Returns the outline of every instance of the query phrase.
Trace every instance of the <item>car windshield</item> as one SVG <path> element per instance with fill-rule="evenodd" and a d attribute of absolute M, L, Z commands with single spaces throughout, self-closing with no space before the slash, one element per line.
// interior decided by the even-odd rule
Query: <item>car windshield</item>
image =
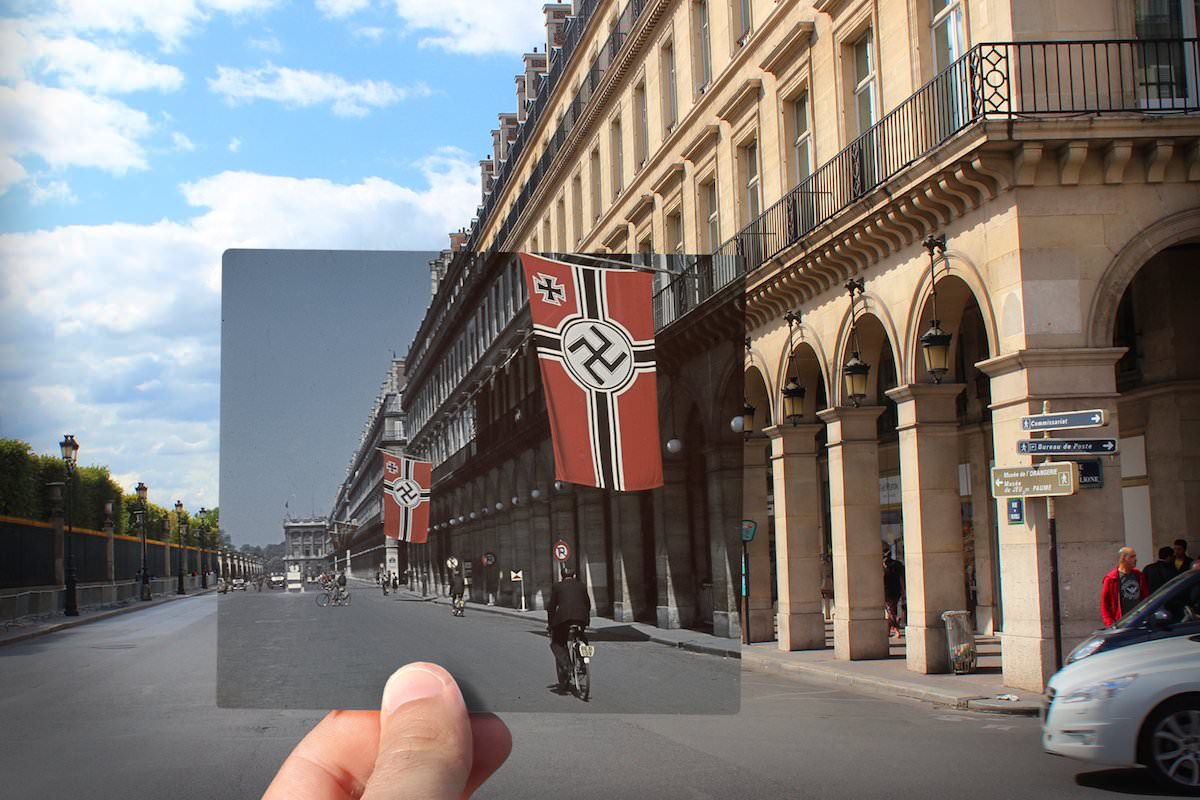
<path fill-rule="evenodd" d="M 1200 570 L 1191 570 L 1177 576 L 1156 591 L 1114 624 L 1112 628 L 1119 629 L 1134 627 L 1145 622 L 1150 615 L 1160 608 L 1165 610 L 1171 615 L 1168 625 L 1190 620 L 1200 619 Z"/>

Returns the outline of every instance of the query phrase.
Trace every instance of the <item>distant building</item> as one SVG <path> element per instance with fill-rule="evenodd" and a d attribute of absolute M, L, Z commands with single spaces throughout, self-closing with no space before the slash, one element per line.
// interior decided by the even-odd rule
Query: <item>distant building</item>
<path fill-rule="evenodd" d="M 286 569 L 290 571 L 297 566 L 304 575 L 316 575 L 327 569 L 329 565 L 328 558 L 333 551 L 326 517 L 316 517 L 296 519 L 284 518 L 283 527 L 286 548 L 284 559 Z"/>
<path fill-rule="evenodd" d="M 344 566 L 348 554 L 352 572 L 361 577 L 374 577 L 374 571 L 382 565 L 387 571 L 401 571 L 405 568 L 395 542 L 385 540 L 382 521 L 383 469 L 380 449 L 401 454 L 406 444 L 405 418 L 401 405 L 406 379 L 405 360 L 394 358 L 365 423 L 359 442 L 347 468 L 346 477 L 338 491 L 330 517 L 336 555 Z"/>

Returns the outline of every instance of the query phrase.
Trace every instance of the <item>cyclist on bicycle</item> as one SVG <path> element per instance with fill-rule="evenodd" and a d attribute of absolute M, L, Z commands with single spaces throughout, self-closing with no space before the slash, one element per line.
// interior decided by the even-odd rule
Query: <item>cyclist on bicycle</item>
<path fill-rule="evenodd" d="M 452 615 L 457 616 L 464 616 L 464 609 L 465 605 L 463 601 L 465 590 L 465 580 L 461 570 L 458 566 L 451 569 L 450 580 L 450 594 L 452 601 Z"/>
<path fill-rule="evenodd" d="M 578 625 L 580 629 L 580 639 L 587 645 L 585 630 L 590 622 L 591 601 L 587 591 L 574 568 L 563 566 L 562 571 L 562 580 L 553 586 L 547 610 L 548 618 L 548 629 L 551 634 L 550 648 L 555 656 L 558 687 L 560 691 L 566 691 L 571 670 L 567 641 L 570 625 Z"/>
<path fill-rule="evenodd" d="M 335 598 L 344 598 L 346 595 L 346 585 L 347 581 L 346 576 L 343 570 L 339 569 L 333 582 L 335 587 Z"/>

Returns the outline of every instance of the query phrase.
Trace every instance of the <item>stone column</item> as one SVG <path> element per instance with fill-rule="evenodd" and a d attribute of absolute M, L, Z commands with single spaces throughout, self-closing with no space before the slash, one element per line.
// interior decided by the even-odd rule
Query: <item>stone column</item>
<path fill-rule="evenodd" d="M 528 511 L 531 536 L 530 546 L 529 569 L 526 575 L 527 584 L 525 588 L 531 609 L 540 610 L 544 608 L 553 579 L 552 575 L 553 559 L 551 554 L 552 540 L 552 507 L 550 502 L 546 500 L 543 489 L 538 489 L 540 497 L 536 500 L 530 497 Z"/>
<path fill-rule="evenodd" d="M 612 593 L 614 622 L 634 622 L 637 617 L 637 601 L 641 593 L 643 549 L 642 540 L 640 499 L 638 493 L 614 492 L 609 495 L 612 546 L 609 557 L 613 566 L 613 580 Z"/>
<path fill-rule="evenodd" d="M 740 525 L 742 509 L 742 485 L 743 479 L 742 460 L 743 442 L 737 442 L 712 446 L 705 452 L 709 527 L 712 565 L 713 631 L 715 636 L 736 639 L 742 638 L 739 613 L 741 569 L 740 562 Z"/>
<path fill-rule="evenodd" d="M 753 520 L 757 526 L 755 537 L 745 548 L 749 563 L 749 617 L 748 622 L 749 642 L 774 641 L 774 612 L 771 594 L 771 575 L 767 480 L 768 476 L 767 453 L 768 441 L 756 435 L 744 441 L 742 459 L 742 514 L 738 529 L 742 520 Z M 741 584 L 745 583 L 744 575 Z"/>
<path fill-rule="evenodd" d="M 594 608 L 601 612 L 612 608 L 612 599 L 607 574 L 606 522 L 604 508 L 605 496 L 602 491 L 591 488 L 578 488 L 575 493 L 577 498 L 577 524 L 578 535 L 574 546 L 581 579 L 585 580 Z M 570 539 L 559 536 L 571 544 Z"/>
<path fill-rule="evenodd" d="M 581 532 L 577 525 L 577 501 L 582 504 L 583 494 L 565 485 L 563 490 L 550 489 L 551 495 L 549 501 L 551 525 L 549 540 L 551 549 L 555 542 L 561 539 L 569 545 L 574 555 L 569 564 L 579 567 L 581 580 L 589 581 L 588 572 L 583 567 L 581 548 Z M 551 556 L 549 580 L 544 584 L 547 599 L 555 581 L 559 580 L 560 563 Z M 587 583 L 593 604 L 593 612 L 598 606 L 598 601 L 590 583 Z M 597 510 L 593 503 L 589 508 L 595 514 Z"/>
<path fill-rule="evenodd" d="M 854 660 L 886 658 L 889 653 L 887 622 L 884 613 L 879 474 L 876 420 L 884 410 L 881 406 L 833 407 L 818 413 L 827 425 L 831 507 L 831 530 L 835 599 L 834 648 L 837 659 Z"/>
<path fill-rule="evenodd" d="M 114 521 L 110 512 L 106 509 L 102 531 L 106 536 L 105 559 L 105 571 L 106 579 L 110 584 L 115 581 L 114 531 Z"/>
<path fill-rule="evenodd" d="M 817 438 L 824 426 L 817 423 L 770 427 L 765 431 L 771 438 L 774 481 L 774 505 L 778 598 L 778 645 L 781 650 L 825 649 L 825 622 L 821 602 L 822 497 Z"/>
<path fill-rule="evenodd" d="M 53 543 L 54 561 L 53 565 L 54 581 L 56 585 L 65 585 L 65 544 L 64 511 L 63 500 L 65 483 L 61 482 L 52 482 L 46 484 L 49 499 L 51 532 Z"/>
<path fill-rule="evenodd" d="M 508 579 L 508 572 L 515 560 L 515 549 L 509 511 L 496 511 L 493 504 L 491 513 L 493 537 L 496 546 L 493 551 L 496 556 L 496 564 L 491 568 L 493 588 L 496 594 L 496 603 L 503 605 L 513 606 L 513 585 Z"/>
<path fill-rule="evenodd" d="M 921 673 L 944 673 L 950 670 L 944 622 L 940 615 L 947 610 L 966 609 L 963 567 L 961 504 L 958 482 L 958 427 L 955 399 L 966 387 L 962 384 L 909 384 L 886 392 L 898 404 L 898 429 L 901 472 L 907 615 L 905 632 L 907 668 Z"/>
<path fill-rule="evenodd" d="M 975 614 L 978 630 L 990 635 L 996 628 L 996 588 L 993 581 L 993 573 L 996 565 L 992 527 L 996 510 L 989 488 L 990 474 L 989 470 L 992 430 L 990 423 L 974 426 L 965 434 L 971 481 L 971 501 L 973 517 L 975 580 L 977 593 Z"/>
<path fill-rule="evenodd" d="M 653 493 L 656 536 L 656 551 L 658 584 L 657 591 L 657 625 L 661 628 L 673 628 L 690 627 L 695 622 L 695 578 L 692 565 L 691 534 L 688 525 L 686 465 L 683 461 L 669 457 L 664 460 L 664 486 Z"/>
<path fill-rule="evenodd" d="M 513 563 L 504 568 L 510 570 L 518 570 L 522 572 L 523 582 L 513 582 L 513 607 L 521 608 L 521 599 L 524 595 L 526 608 L 532 608 L 531 589 L 535 586 L 532 543 L 533 539 L 531 507 L 526 499 L 522 498 L 517 506 L 510 505 L 510 527 L 513 539 Z M 507 501 L 511 504 L 511 498 Z"/>
<path fill-rule="evenodd" d="M 1033 437 L 1022 429 L 1021 417 L 1042 412 L 1044 399 L 1050 401 L 1050 412 L 1099 408 L 1106 412 L 1108 420 L 1105 429 L 1060 433 L 1061 438 L 1116 437 L 1119 430 L 1114 366 L 1125 348 L 1064 348 L 1024 350 L 980 362 L 977 366 L 991 377 L 994 451 L 997 466 L 1029 465 L 1034 459 L 1017 454 L 1017 441 Z M 1054 670 L 1053 616 L 1049 572 L 1049 527 L 1045 500 L 1029 498 L 1025 503 L 1025 525 L 1002 525 L 1000 554 L 1003 611 L 1002 658 L 1005 685 L 1040 692 Z M 1063 655 L 1102 624 L 1099 613 L 1099 594 L 1104 575 L 1116 566 L 1118 550 L 1124 545 L 1123 510 L 1119 455 L 1101 458 L 1105 480 L 1102 488 L 1081 490 L 1080 495 L 1056 499 L 1059 575 Z M 1137 553 L 1144 564 L 1151 554 Z M 1003 518 L 1003 504 L 996 511 Z"/>

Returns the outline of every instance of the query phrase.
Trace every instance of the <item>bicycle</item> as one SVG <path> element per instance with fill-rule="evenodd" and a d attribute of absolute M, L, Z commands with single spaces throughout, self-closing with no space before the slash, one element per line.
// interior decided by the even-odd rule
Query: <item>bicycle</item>
<path fill-rule="evenodd" d="M 351 603 L 350 593 L 346 590 L 336 587 L 325 587 L 324 592 L 315 598 L 316 604 L 320 607 L 324 608 L 331 605 L 336 606 L 345 606 L 349 607 Z"/>
<path fill-rule="evenodd" d="M 459 595 L 452 598 L 452 616 L 463 617 L 465 613 L 465 600 L 463 596 Z"/>
<path fill-rule="evenodd" d="M 571 682 L 576 694 L 582 701 L 587 702 L 590 696 L 590 663 L 595 651 L 595 647 L 582 641 L 583 627 L 573 623 L 568 630 L 567 644 L 571 667 Z"/>

